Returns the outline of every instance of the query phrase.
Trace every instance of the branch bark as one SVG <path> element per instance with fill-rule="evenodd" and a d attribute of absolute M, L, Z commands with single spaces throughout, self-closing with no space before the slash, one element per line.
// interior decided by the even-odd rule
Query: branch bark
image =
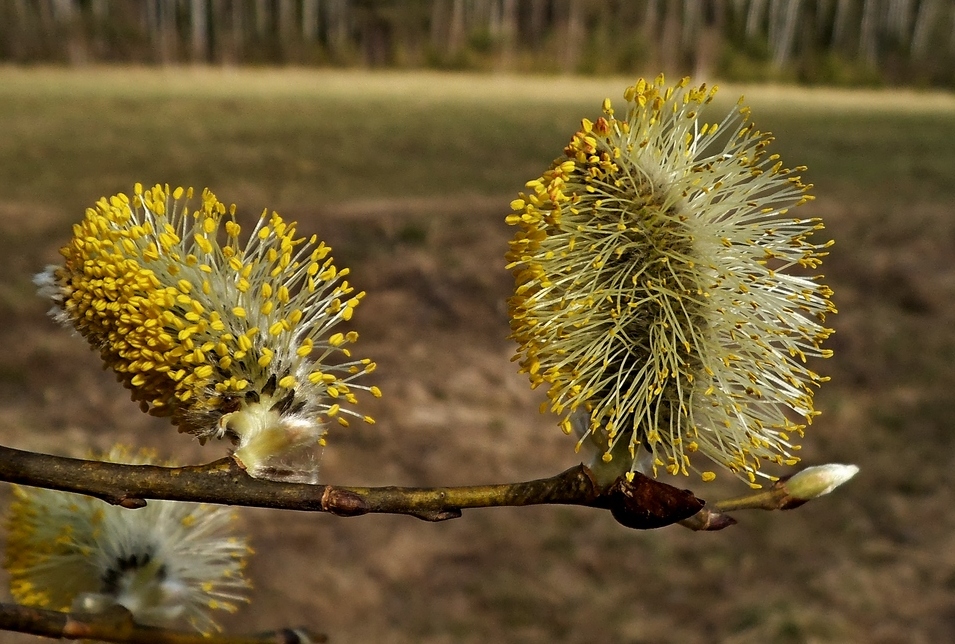
<path fill-rule="evenodd" d="M 137 644 L 307 644 L 327 642 L 327 636 L 302 629 L 285 629 L 254 635 L 241 636 L 211 635 L 162 629 L 135 624 L 129 613 L 121 608 L 98 615 L 72 614 L 5 603 L 0 603 L 0 630 L 26 633 L 56 639 L 90 639 L 98 641 Z"/>
<path fill-rule="evenodd" d="M 596 484 L 588 468 L 579 465 L 553 477 L 518 483 L 454 487 L 421 488 L 405 487 L 357 487 L 276 482 L 252 478 L 229 457 L 205 465 L 174 468 L 146 465 L 124 465 L 39 454 L 0 446 L 0 481 L 89 495 L 128 508 L 143 507 L 148 499 L 158 499 L 325 512 L 341 516 L 357 516 L 370 513 L 403 514 L 430 521 L 440 521 L 459 517 L 462 510 L 470 508 L 551 504 L 576 505 L 608 509 L 621 524 L 634 529 L 648 529 L 666 526 L 691 517 L 703 508 L 705 503 L 691 493 L 638 474 L 630 481 L 620 479 L 603 490 Z"/>

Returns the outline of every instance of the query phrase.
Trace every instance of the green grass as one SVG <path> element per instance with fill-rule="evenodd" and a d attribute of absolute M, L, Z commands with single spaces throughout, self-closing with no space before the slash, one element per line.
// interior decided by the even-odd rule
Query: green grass
<path fill-rule="evenodd" d="M 0 68 L 0 202 L 39 203 L 77 211 L 100 195 L 128 189 L 134 181 L 209 185 L 224 199 L 258 209 L 414 197 L 456 197 L 469 194 L 505 195 L 516 191 L 556 157 L 584 115 L 595 119 L 604 96 L 620 97 L 626 79 L 583 80 L 429 74 L 383 74 L 287 71 L 155 70 L 95 70 L 87 73 Z M 727 103 L 744 91 L 753 105 L 758 126 L 778 132 L 785 159 L 811 166 L 807 176 L 821 187 L 849 185 L 904 196 L 927 190 L 953 191 L 949 168 L 955 166 L 955 152 L 947 143 L 955 134 L 955 102 L 939 95 L 908 95 L 900 115 L 898 100 L 882 106 L 876 94 L 729 87 L 720 92 Z"/>

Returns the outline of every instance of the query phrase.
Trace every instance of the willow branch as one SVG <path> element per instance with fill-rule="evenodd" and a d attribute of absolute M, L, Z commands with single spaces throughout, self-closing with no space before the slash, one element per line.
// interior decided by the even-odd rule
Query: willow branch
<path fill-rule="evenodd" d="M 309 644 L 328 641 L 326 635 L 309 632 L 305 629 L 286 629 L 248 636 L 211 635 L 162 629 L 135 624 L 129 612 L 119 608 L 97 615 L 76 614 L 40 609 L 14 604 L 0 603 L 0 630 L 20 632 L 57 639 L 90 639 L 100 641 L 139 644 Z"/>
<path fill-rule="evenodd" d="M 705 504 L 690 492 L 638 475 L 631 482 L 621 479 L 605 489 L 596 484 L 588 468 L 581 465 L 549 478 L 517 483 L 454 487 L 356 487 L 278 482 L 252 478 L 230 457 L 206 465 L 174 468 L 149 465 L 126 465 L 46 455 L 0 446 L 0 480 L 15 483 L 89 495 L 128 508 L 143 507 L 148 499 L 160 499 L 322 512 L 343 516 L 356 516 L 371 513 L 402 514 L 430 521 L 439 521 L 459 517 L 462 510 L 470 508 L 551 504 L 576 505 L 608 509 L 621 524 L 636 529 L 648 529 L 672 524 L 696 514 Z"/>
<path fill-rule="evenodd" d="M 696 514 L 679 522 L 682 526 L 695 530 L 704 530 L 708 531 L 719 530 L 733 525 L 738 522 L 727 513 L 732 511 L 756 509 L 771 511 L 793 509 L 807 501 L 792 498 L 783 481 L 779 481 L 767 489 L 705 505 Z"/>
<path fill-rule="evenodd" d="M 770 511 L 794 509 L 813 499 L 826 495 L 856 475 L 859 470 L 858 466 L 831 463 L 823 465 L 809 467 L 789 476 L 778 479 L 770 487 L 741 496 L 719 501 L 711 505 L 707 504 L 694 515 L 678 522 L 683 526 L 696 530 L 719 530 L 737 522 L 726 513 L 732 511 L 757 509 Z"/>

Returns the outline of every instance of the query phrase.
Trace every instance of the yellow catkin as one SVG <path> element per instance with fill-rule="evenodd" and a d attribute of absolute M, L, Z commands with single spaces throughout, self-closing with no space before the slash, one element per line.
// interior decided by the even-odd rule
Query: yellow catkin
<path fill-rule="evenodd" d="M 157 185 L 147 189 L 137 183 L 131 196 L 120 194 L 98 200 L 73 229 L 73 238 L 61 250 L 64 262 L 37 277 L 43 294 L 51 297 L 59 311 L 56 317 L 81 333 L 137 401 L 154 416 L 169 416 L 180 429 L 206 438 L 232 429 L 235 434 L 260 432 L 270 410 L 313 418 L 318 435 L 332 403 L 327 389 L 369 388 L 354 381 L 368 372 L 368 362 L 352 359 L 349 346 L 358 338 L 354 331 L 329 333 L 329 328 L 349 317 L 362 298 L 344 278 L 349 270 L 335 268 L 325 243 L 298 237 L 296 226 L 276 213 L 264 214 L 250 239 L 241 244 L 234 206 L 228 208 L 208 190 L 202 190 L 198 204 L 189 204 L 194 190 Z M 308 272 L 298 267 L 304 258 L 321 263 L 321 283 L 312 284 Z M 255 421 L 227 424 L 252 405 L 266 406 Z M 320 371 L 332 379 L 309 380 L 318 356 L 323 360 Z M 348 314 L 332 318 L 331 307 L 347 301 Z"/>
<path fill-rule="evenodd" d="M 748 109 L 740 106 L 713 125 L 700 120 L 715 95 L 715 88 L 690 85 L 688 78 L 667 87 L 662 75 L 653 80 L 641 79 L 624 91 L 625 112 L 614 111 L 608 98 L 598 119 L 585 119 L 559 158 L 512 201 L 507 223 L 517 228 L 506 257 L 516 285 L 508 303 L 513 338 L 519 345 L 517 359 L 532 385 L 548 388 L 547 408 L 559 415 L 562 429 L 598 446 L 598 460 L 632 472 L 648 449 L 649 470 L 688 474 L 690 457 L 700 453 L 754 485 L 762 461 L 789 463 L 796 448 L 786 436 L 803 428 L 788 420 L 786 409 L 809 422 L 817 413 L 811 404 L 814 388 L 826 380 L 805 366 L 806 359 L 832 355 L 820 345 L 833 331 L 824 325 L 827 314 L 835 312 L 830 289 L 814 278 L 790 275 L 780 280 L 783 265 L 816 269 L 832 242 L 810 242 L 810 234 L 822 228 L 818 219 L 793 219 L 786 211 L 809 200 L 808 185 L 766 149 L 772 137 L 753 128 Z"/>
<path fill-rule="evenodd" d="M 235 515 L 226 507 L 156 500 L 134 513 L 92 497 L 32 487 L 16 487 L 6 520 L 6 556 L 3 562 L 14 600 L 21 605 L 61 611 L 74 610 L 81 597 L 105 609 L 120 606 L 129 611 L 136 622 L 173 629 L 188 624 L 205 634 L 219 629 L 210 611 L 210 602 L 246 602 L 250 584 L 243 573 L 250 550 L 245 539 L 234 534 Z M 99 460 L 137 464 L 157 464 L 155 454 L 145 449 L 136 454 L 119 445 L 107 454 L 94 456 Z"/>

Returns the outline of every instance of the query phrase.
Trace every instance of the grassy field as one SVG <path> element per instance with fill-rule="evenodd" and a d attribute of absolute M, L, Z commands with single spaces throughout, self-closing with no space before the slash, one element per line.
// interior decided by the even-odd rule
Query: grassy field
<path fill-rule="evenodd" d="M 335 643 L 392 642 L 730 642 L 937 642 L 955 640 L 955 476 L 951 411 L 955 370 L 955 97 L 935 94 L 724 87 L 724 106 L 745 92 L 759 127 L 773 131 L 786 164 L 805 164 L 817 198 L 803 214 L 823 216 L 836 243 L 824 272 L 836 292 L 835 357 L 818 367 L 833 378 L 819 393 L 820 416 L 803 443 L 806 463 L 855 462 L 862 473 L 836 495 L 787 514 L 738 514 L 739 527 L 702 535 L 674 527 L 647 533 L 628 532 L 602 513 L 567 507 L 470 511 L 459 520 L 433 525 L 399 517 L 338 518 L 266 511 L 241 512 L 258 552 L 249 570 L 257 587 L 252 605 L 227 623 L 238 631 L 302 624 L 327 631 Z M 328 240 L 368 297 L 355 315 L 364 352 L 377 360 L 384 397 L 371 408 L 379 424 L 333 433 L 323 460 L 324 480 L 352 484 L 461 484 L 523 479 L 552 474 L 574 464 L 573 445 L 537 407 L 540 398 L 514 370 L 503 304 L 512 283 L 502 260 L 510 232 L 502 221 L 510 198 L 558 154 L 583 117 L 595 118 L 605 95 L 617 100 L 628 80 L 281 71 L 97 70 L 78 73 L 40 69 L 0 69 L 0 442 L 17 447 L 77 455 L 121 441 L 155 447 L 188 463 L 221 456 L 139 412 L 83 342 L 48 322 L 30 281 L 67 239 L 70 225 L 100 196 L 130 189 L 134 181 L 210 186 L 223 201 L 239 203 L 240 220 L 272 207 Z M 741 491 L 727 481 L 694 487 L 704 499 Z"/>

